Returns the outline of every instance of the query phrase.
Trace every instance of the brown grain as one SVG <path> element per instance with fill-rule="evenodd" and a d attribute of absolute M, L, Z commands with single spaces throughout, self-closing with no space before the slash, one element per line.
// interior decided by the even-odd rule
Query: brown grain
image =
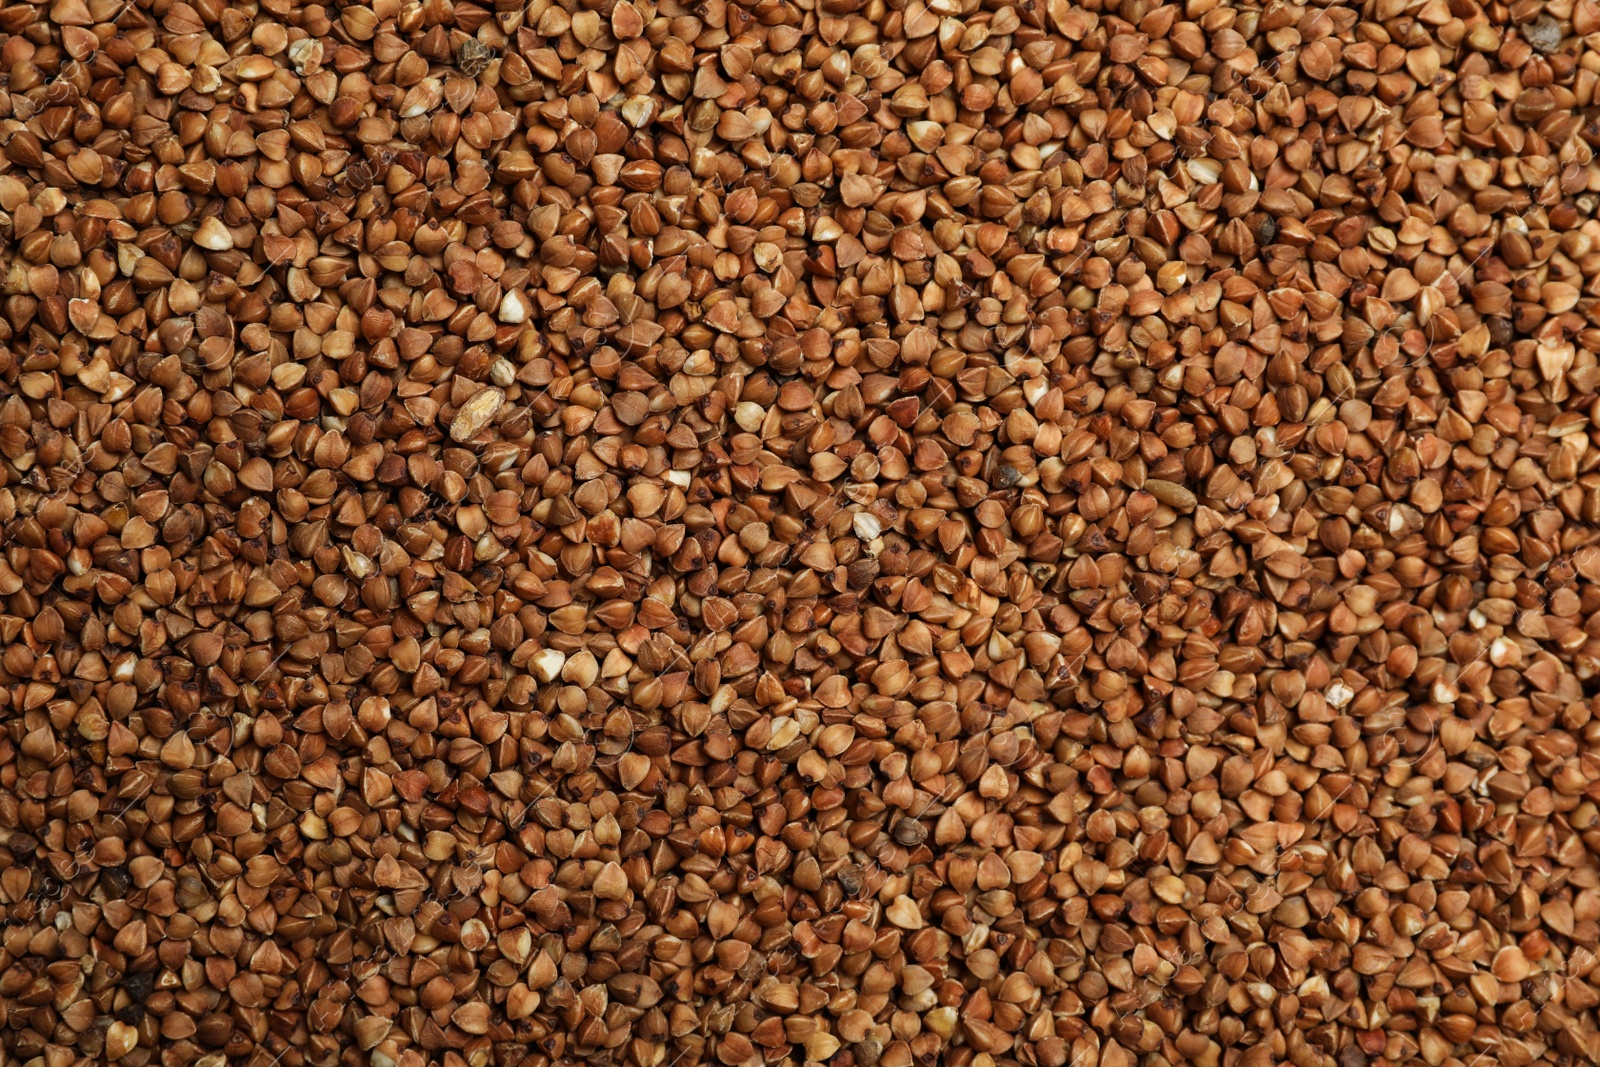
<path fill-rule="evenodd" d="M 833 1067 L 1339 1067 L 1600 1061 L 1600 748 L 1600 481 L 1596 0 L 1259 5 L 1255 0 L 594 2 L 53 0 L 0 8 L 0 1051 L 24 1067 L 335 1067 L 829 1064 Z"/>

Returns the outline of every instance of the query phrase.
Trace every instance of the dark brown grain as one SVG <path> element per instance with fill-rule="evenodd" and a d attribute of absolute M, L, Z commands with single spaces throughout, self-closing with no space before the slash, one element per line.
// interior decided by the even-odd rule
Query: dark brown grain
<path fill-rule="evenodd" d="M 1600 644 L 1600 241 L 1595 0 L 1378 0 L 1320 5 L 1211 0 L 496 1 L 48 0 L 0 5 L 0 1058 L 27 1067 L 502 1067 L 828 1064 L 834 1067 L 1338 1067 L 1581 1064 L 1599 1060 Z"/>

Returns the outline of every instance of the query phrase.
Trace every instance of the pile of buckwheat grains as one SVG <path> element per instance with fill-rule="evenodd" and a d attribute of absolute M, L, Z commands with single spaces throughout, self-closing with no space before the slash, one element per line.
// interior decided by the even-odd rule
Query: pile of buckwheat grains
<path fill-rule="evenodd" d="M 1089 0 L 362 0 L 3 0 L 0 31 L 0 1063 L 22 1067 L 758 1067 L 1511 1067 L 1595 1064 L 1600 1049 L 1600 235 L 1600 0 Z"/>

